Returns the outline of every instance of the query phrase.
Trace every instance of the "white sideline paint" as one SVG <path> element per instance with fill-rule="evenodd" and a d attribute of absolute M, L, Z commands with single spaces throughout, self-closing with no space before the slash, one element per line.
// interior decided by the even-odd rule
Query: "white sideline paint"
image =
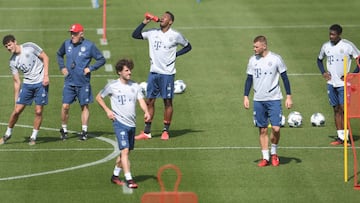
<path fill-rule="evenodd" d="M 113 152 L 107 156 L 102 159 L 92 162 L 72 167 L 54 170 L 52 171 L 48 171 L 30 174 L 10 177 L 0 178 L 0 181 L 11 180 L 27 178 L 51 174 L 59 173 L 74 170 L 88 167 L 104 163 L 113 159 L 117 157 L 119 153 L 120 153 L 116 142 L 113 140 L 107 138 L 101 137 L 93 137 L 96 139 L 103 141 L 112 145 L 113 147 Z M 40 128 L 43 130 L 58 131 L 58 129 L 42 127 Z M 17 124 L 16 127 L 32 128 L 32 126 Z M 38 149 L 34 150 L 34 149 L 31 151 L 46 151 L 44 150 L 52 151 L 50 150 L 55 151 L 57 149 L 43 149 L 43 150 Z M 0 123 L 0 125 L 4 125 L 6 126 L 9 124 L 5 123 Z M 74 149 L 77 150 L 86 150 L 84 149 Z M 12 151 L 10 150 L 0 150 L 3 151 Z M 62 149 L 60 150 L 70 150 L 68 149 Z M 68 131 L 72 134 L 74 132 Z M 101 150 L 105 150 L 102 147 Z M 108 150 L 110 149 L 105 149 Z"/>
<path fill-rule="evenodd" d="M 265 29 L 321 29 L 328 28 L 329 25 L 291 25 L 269 26 L 238 26 L 234 25 L 222 26 L 199 26 L 193 25 L 195 26 L 183 27 L 177 27 L 177 29 L 182 30 L 230 30 L 228 29 L 235 30 L 244 30 Z M 7 29 L 5 28 L 1 29 L 0 28 L 0 32 L 42 32 L 46 31 L 57 32 L 64 32 L 64 29 L 58 28 L 35 28 L 37 29 L 29 28 L 16 29 L 10 28 Z M 135 29 L 132 27 L 107 27 L 106 30 L 109 31 L 131 31 Z M 349 24 L 351 25 L 342 25 L 343 27 L 358 28 L 360 27 L 360 25 L 353 25 Z M 96 30 L 98 33 L 98 28 L 87 28 L 87 30 Z M 11 10 L 11 8 L 7 9 L 5 10 Z M 0 11 L 3 10 L 0 7 Z"/>
<path fill-rule="evenodd" d="M 105 71 L 108 72 L 113 72 L 113 69 L 112 64 L 105 64 Z M 109 77 L 108 75 L 107 77 Z"/>
<path fill-rule="evenodd" d="M 98 35 L 102 35 L 104 32 L 103 33 L 103 28 L 97 28 L 97 33 Z"/>
<path fill-rule="evenodd" d="M 318 73 L 289 73 L 286 75 L 291 76 L 321 76 L 320 72 Z M 101 78 L 112 77 L 115 75 L 92 75 L 91 77 Z M 10 75 L 0 75 L 0 78 L 11 78 L 14 76 Z M 61 75 L 49 75 L 52 77 L 58 78 L 62 78 L 65 76 Z M 112 71 L 112 66 L 110 63 L 109 66 L 110 64 L 109 68 L 111 65 L 111 69 Z M 109 64 L 105 64 L 105 66 L 107 65 Z"/>
<path fill-rule="evenodd" d="M 258 146 L 236 146 L 232 147 L 228 146 L 230 147 L 184 147 L 164 148 L 136 148 L 136 151 L 166 151 L 193 150 L 225 150 L 242 149 L 240 150 L 247 149 L 251 150 L 255 149 L 257 150 L 261 148 Z M 339 150 L 339 149 L 343 150 L 343 147 L 339 146 L 338 147 L 330 146 L 326 147 L 316 146 L 297 146 L 299 147 L 294 146 L 282 147 L 284 146 L 279 146 L 278 149 L 284 149 L 297 150 L 306 149 L 317 150 L 330 149 Z M 352 147 L 348 147 L 349 151 L 351 148 Z M 360 147 L 354 147 L 358 149 L 359 148 L 360 150 Z"/>
<path fill-rule="evenodd" d="M 79 169 L 88 167 L 104 163 L 113 159 L 120 153 L 116 142 L 110 139 L 102 137 L 93 137 L 95 138 L 108 143 L 112 145 L 114 149 L 108 148 L 73 148 L 51 149 L 0 149 L 0 151 L 7 152 L 15 151 L 18 152 L 49 151 L 108 151 L 113 150 L 113 152 L 107 156 L 100 160 L 80 165 L 72 167 L 37 173 L 10 177 L 0 178 L 0 181 L 20 179 L 52 174 L 64 172 Z M 155 150 L 156 151 L 160 150 L 165 151 L 188 150 L 209 150 L 246 149 L 254 150 L 260 148 L 257 146 L 249 147 L 243 146 L 238 146 L 232 147 L 188 147 L 154 148 L 136 148 L 137 151 L 151 151 Z M 278 147 L 284 149 L 299 150 L 303 149 L 320 150 L 328 149 L 335 150 L 343 150 L 343 147 L 335 147 L 331 146 L 327 147 L 311 146 L 308 147 L 304 146 L 293 147 L 289 146 L 290 147 Z M 43 127 L 41 127 L 41 130 L 58 131 L 58 129 Z M 17 124 L 16 127 L 32 128 L 32 126 L 26 125 Z M 1 123 L 0 121 L 0 125 L 7 125 L 7 123 Z M 70 133 L 74 133 L 73 131 L 69 131 Z M 348 147 L 349 151 L 352 147 Z M 354 148 L 360 149 L 360 147 L 356 147 Z"/>
<path fill-rule="evenodd" d="M 103 55 L 105 59 L 107 59 L 111 58 L 111 52 L 108 50 L 103 50 Z"/>
<path fill-rule="evenodd" d="M 111 151 L 114 149 L 110 148 L 63 148 L 59 149 L 0 149 L 0 152 L 30 152 L 52 151 Z"/>
<path fill-rule="evenodd" d="M 0 7 L 0 11 L 3 10 L 3 11 L 14 10 L 19 10 L 21 11 L 28 10 L 32 11 L 30 10 L 92 10 L 92 8 L 90 7 L 2 7 L 1 9 Z"/>
<path fill-rule="evenodd" d="M 100 40 L 100 44 L 103 45 L 108 45 L 108 43 L 107 39 L 101 38 L 102 39 L 98 39 Z"/>

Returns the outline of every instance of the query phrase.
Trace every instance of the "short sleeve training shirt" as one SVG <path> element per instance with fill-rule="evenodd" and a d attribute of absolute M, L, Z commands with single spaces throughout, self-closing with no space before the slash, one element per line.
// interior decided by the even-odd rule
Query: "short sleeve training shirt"
<path fill-rule="evenodd" d="M 168 75 L 171 75 L 176 73 L 175 65 L 177 46 L 180 45 L 184 47 L 188 45 L 188 40 L 180 33 L 170 28 L 167 32 L 162 32 L 160 28 L 152 29 L 142 32 L 143 39 L 147 40 L 149 41 L 149 45 L 150 65 L 151 63 L 150 72 Z"/>
<path fill-rule="evenodd" d="M 20 71 L 23 72 L 23 83 L 28 84 L 35 84 L 40 83 L 43 81 L 44 75 L 44 67 L 43 63 L 38 56 L 42 53 L 43 50 L 36 44 L 31 42 L 28 42 L 21 45 L 20 44 L 21 49 L 20 54 L 13 54 L 10 59 L 10 69 L 12 73 L 12 74 L 16 74 Z"/>
<path fill-rule="evenodd" d="M 132 127 L 136 127 L 136 104 L 138 99 L 144 98 L 144 96 L 139 85 L 131 80 L 126 84 L 122 83 L 119 79 L 109 82 L 100 92 L 100 96 L 103 98 L 109 95 L 111 103 L 111 107 L 115 115 L 116 120 L 127 126 Z"/>
<path fill-rule="evenodd" d="M 279 100 L 283 98 L 280 88 L 279 82 L 280 74 L 287 70 L 287 68 L 280 55 L 276 54 L 272 52 L 268 52 L 268 53 L 265 57 L 261 57 L 256 55 L 250 57 L 247 68 L 247 74 L 252 75 L 253 79 L 254 97 L 254 101 L 264 101 Z"/>
<path fill-rule="evenodd" d="M 344 81 L 341 79 L 344 75 L 344 57 L 347 57 L 347 72 L 351 71 L 350 70 L 351 64 L 351 59 L 359 56 L 360 52 L 356 46 L 351 42 L 345 39 L 342 39 L 335 45 L 329 41 L 323 44 L 319 53 L 318 58 L 322 61 L 326 56 L 326 61 L 327 69 L 331 75 L 331 79 L 327 83 L 332 85 L 335 87 L 340 87 L 344 86 Z"/>

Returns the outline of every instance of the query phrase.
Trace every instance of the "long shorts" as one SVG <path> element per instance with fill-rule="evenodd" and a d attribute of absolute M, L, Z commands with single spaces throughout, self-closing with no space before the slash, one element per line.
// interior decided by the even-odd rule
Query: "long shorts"
<path fill-rule="evenodd" d="M 33 101 L 34 101 L 36 105 L 38 105 L 43 106 L 48 104 L 48 95 L 49 85 L 44 87 L 42 83 L 32 84 L 27 84 L 23 83 L 19 93 L 19 95 L 16 102 L 17 104 L 30 105 L 31 105 Z"/>
<path fill-rule="evenodd" d="M 281 126 L 282 115 L 282 111 L 281 100 L 274 100 L 272 101 L 254 101 L 254 115 L 255 125 L 258 127 L 267 127 L 270 120 L 271 125 L 274 126 Z"/>
<path fill-rule="evenodd" d="M 113 128 L 116 135 L 117 140 L 119 149 L 122 150 L 126 148 L 130 149 L 128 150 L 133 150 L 134 148 L 135 140 L 135 136 L 136 128 L 134 127 L 130 127 L 123 124 L 116 120 L 114 121 L 113 122 Z"/>
<path fill-rule="evenodd" d="M 148 76 L 147 84 L 147 98 L 158 98 L 160 97 L 164 99 L 172 99 L 174 96 L 174 81 L 175 75 L 167 75 L 150 72 Z"/>
<path fill-rule="evenodd" d="M 62 101 L 63 104 L 71 104 L 78 99 L 80 105 L 82 106 L 93 102 L 93 97 L 92 93 L 91 86 L 90 84 L 82 86 L 74 86 L 66 84 L 65 84 L 63 88 L 63 92 Z"/>
<path fill-rule="evenodd" d="M 328 84 L 327 85 L 327 91 L 330 105 L 333 106 L 343 105 L 344 103 L 344 87 L 333 87 L 332 85 Z"/>

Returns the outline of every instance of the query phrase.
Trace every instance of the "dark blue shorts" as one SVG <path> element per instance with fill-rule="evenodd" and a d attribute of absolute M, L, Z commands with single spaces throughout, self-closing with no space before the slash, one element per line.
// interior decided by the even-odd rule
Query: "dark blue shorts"
<path fill-rule="evenodd" d="M 39 106 L 47 105 L 48 103 L 48 94 L 49 86 L 43 86 L 42 83 L 32 84 L 25 84 L 23 83 L 19 93 L 16 104 L 31 105 L 33 101 L 34 101 L 36 105 L 41 105 Z"/>
<path fill-rule="evenodd" d="M 63 92 L 62 101 L 63 104 L 72 104 L 77 98 L 81 106 L 88 104 L 93 102 L 93 97 L 92 93 L 91 86 L 90 84 L 83 86 L 73 86 L 65 84 L 63 88 Z"/>
<path fill-rule="evenodd" d="M 281 126 L 282 115 L 282 111 L 281 100 L 275 100 L 273 101 L 254 101 L 254 117 L 255 123 L 257 127 L 267 127 L 270 120 L 271 125 L 274 126 Z"/>
<path fill-rule="evenodd" d="M 344 87 L 333 87 L 332 85 L 328 84 L 327 85 L 327 91 L 329 99 L 329 102 L 331 106 L 336 106 L 345 104 L 344 103 Z"/>
<path fill-rule="evenodd" d="M 134 149 L 135 137 L 136 128 L 134 127 L 130 127 L 123 124 L 116 120 L 114 121 L 113 122 L 113 128 L 116 135 L 117 140 L 119 149 L 121 150 L 127 148 L 130 150 L 132 150 Z"/>
<path fill-rule="evenodd" d="M 174 79 L 175 75 L 167 75 L 155 73 L 150 73 L 148 76 L 147 94 L 147 98 L 158 98 L 160 97 L 164 99 L 172 99 L 174 95 Z"/>

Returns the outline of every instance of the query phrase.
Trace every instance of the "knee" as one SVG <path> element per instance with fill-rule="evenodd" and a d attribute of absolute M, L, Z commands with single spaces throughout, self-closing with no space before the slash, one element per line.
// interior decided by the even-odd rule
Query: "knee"
<path fill-rule="evenodd" d="M 82 111 L 89 111 L 89 105 L 82 105 L 81 107 Z"/>
<path fill-rule="evenodd" d="M 260 128 L 259 132 L 260 136 L 267 136 L 268 132 L 268 129 L 266 128 Z"/>
<path fill-rule="evenodd" d="M 334 108 L 334 112 L 338 114 L 339 114 L 343 113 L 343 109 L 342 106 L 335 106 Z"/>
<path fill-rule="evenodd" d="M 13 113 L 12 114 L 12 115 L 17 117 L 18 116 L 20 115 L 22 111 L 20 110 L 14 109 Z"/>
<path fill-rule="evenodd" d="M 23 112 L 24 108 L 25 107 L 20 107 L 16 106 L 13 111 L 12 114 L 14 116 L 18 116 Z"/>
<path fill-rule="evenodd" d="M 165 99 L 164 102 L 165 107 L 172 107 L 172 100 L 170 99 Z"/>
<path fill-rule="evenodd" d="M 279 133 L 280 131 L 280 126 L 274 126 L 272 127 L 273 133 Z"/>
<path fill-rule="evenodd" d="M 40 117 L 42 116 L 42 110 L 35 110 L 35 116 Z"/>
<path fill-rule="evenodd" d="M 67 104 L 63 104 L 62 106 L 62 110 L 67 113 L 69 111 L 70 107 L 71 106 Z"/>
<path fill-rule="evenodd" d="M 153 107 L 155 104 L 155 99 L 147 99 L 146 102 L 147 106 Z"/>
<path fill-rule="evenodd" d="M 120 159 L 127 159 L 127 158 L 129 155 L 129 148 L 125 148 L 121 150 L 121 154 Z"/>

